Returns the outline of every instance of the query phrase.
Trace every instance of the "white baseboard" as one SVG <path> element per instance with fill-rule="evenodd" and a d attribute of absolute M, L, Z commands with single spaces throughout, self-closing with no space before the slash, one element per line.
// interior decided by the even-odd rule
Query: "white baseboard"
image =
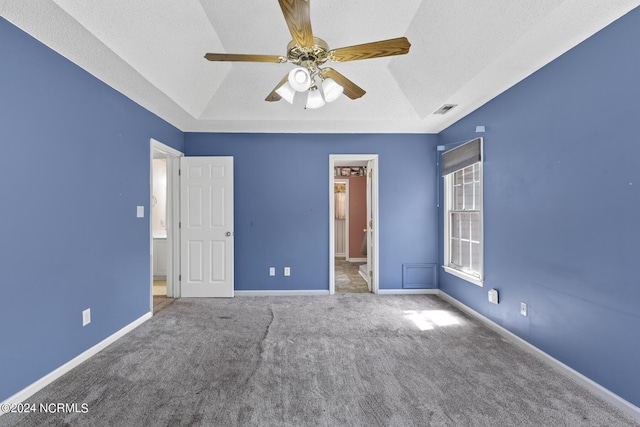
<path fill-rule="evenodd" d="M 314 296 L 329 295 L 329 290 L 237 290 L 233 292 L 235 296 Z"/>
<path fill-rule="evenodd" d="M 404 295 L 402 294 L 409 295 L 422 294 L 439 295 L 439 289 L 379 289 L 377 294 L 386 295 Z"/>
<path fill-rule="evenodd" d="M 568 366 L 536 347 L 461 302 L 442 291 L 439 289 L 437 295 L 444 300 L 462 311 L 470 315 L 514 344 L 533 355 L 551 367 L 559 371 L 575 381 L 591 392 L 622 411 L 636 420 L 640 421 L 640 408 Z"/>
<path fill-rule="evenodd" d="M 149 312 L 139 318 L 108 337 L 61 366 L 5 400 L 0 405 L 21 403 L 43 388 L 73 369 L 128 333 L 139 326 L 146 321 L 152 318 L 152 312 Z M 0 417 L 3 413 L 0 410 Z"/>
<path fill-rule="evenodd" d="M 355 257 L 348 258 L 347 256 L 346 260 L 349 262 L 367 262 L 367 258 L 353 258 Z"/>

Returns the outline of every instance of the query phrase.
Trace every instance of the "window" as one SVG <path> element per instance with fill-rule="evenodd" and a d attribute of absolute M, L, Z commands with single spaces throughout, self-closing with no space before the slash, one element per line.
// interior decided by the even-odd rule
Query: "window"
<path fill-rule="evenodd" d="M 482 139 L 477 139 L 444 153 L 442 162 L 445 188 L 444 221 L 445 239 L 444 270 L 473 283 L 482 286 L 483 272 L 482 169 Z"/>

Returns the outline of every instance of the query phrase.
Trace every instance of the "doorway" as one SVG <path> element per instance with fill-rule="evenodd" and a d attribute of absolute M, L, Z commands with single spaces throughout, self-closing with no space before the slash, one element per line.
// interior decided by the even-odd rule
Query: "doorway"
<path fill-rule="evenodd" d="M 329 289 L 331 294 L 344 290 L 348 292 L 378 292 L 378 199 L 377 154 L 330 155 L 329 162 L 330 205 L 329 214 L 329 243 L 330 278 Z M 347 203 L 343 212 L 340 205 L 342 197 L 355 203 Z M 339 196 L 339 190 L 344 182 L 345 196 Z M 362 283 L 361 278 L 366 282 L 366 288 L 358 288 L 358 282 Z M 340 235 L 340 227 L 345 227 L 344 236 Z M 342 281 L 347 281 L 347 286 L 343 289 Z M 349 277 L 353 278 L 353 288 Z M 359 214 L 353 211 L 360 209 Z M 345 238 L 344 243 L 338 240 Z M 347 198 L 346 194 L 352 197 Z"/>
<path fill-rule="evenodd" d="M 334 211 L 335 259 L 334 276 L 336 293 L 369 293 L 370 289 L 366 274 L 368 271 L 366 263 L 366 229 L 367 220 L 366 197 L 366 161 L 356 166 L 344 165 L 335 166 L 336 170 L 334 182 Z"/>
<path fill-rule="evenodd" d="M 150 259 L 151 273 L 150 296 L 150 309 L 154 314 L 180 296 L 180 290 L 178 278 L 179 270 L 179 233 L 178 229 L 179 197 L 179 158 L 183 156 L 182 153 L 152 138 L 150 144 Z"/>

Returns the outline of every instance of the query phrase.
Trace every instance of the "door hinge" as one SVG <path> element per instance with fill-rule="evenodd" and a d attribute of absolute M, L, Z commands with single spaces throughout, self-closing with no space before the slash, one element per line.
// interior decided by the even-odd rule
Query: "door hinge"
<path fill-rule="evenodd" d="M 181 169 L 178 170 L 178 175 L 181 176 Z"/>
<path fill-rule="evenodd" d="M 369 223 L 369 227 L 372 228 L 373 228 L 373 220 L 370 220 Z"/>
<path fill-rule="evenodd" d="M 372 178 L 373 176 L 373 170 L 370 170 L 368 174 L 369 178 Z"/>
<path fill-rule="evenodd" d="M 181 222 L 179 222 L 179 228 L 181 228 Z"/>
<path fill-rule="evenodd" d="M 178 280 L 181 281 L 181 275 L 179 275 Z"/>
<path fill-rule="evenodd" d="M 370 269 L 369 272 L 369 277 L 373 278 L 371 277 L 373 277 L 373 273 Z"/>

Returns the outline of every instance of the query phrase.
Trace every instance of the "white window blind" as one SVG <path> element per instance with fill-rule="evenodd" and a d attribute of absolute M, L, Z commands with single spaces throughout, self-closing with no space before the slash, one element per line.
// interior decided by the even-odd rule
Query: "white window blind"
<path fill-rule="evenodd" d="M 444 153 L 442 159 L 442 175 L 445 176 L 459 170 L 478 162 L 482 161 L 482 138 L 477 138 Z"/>

